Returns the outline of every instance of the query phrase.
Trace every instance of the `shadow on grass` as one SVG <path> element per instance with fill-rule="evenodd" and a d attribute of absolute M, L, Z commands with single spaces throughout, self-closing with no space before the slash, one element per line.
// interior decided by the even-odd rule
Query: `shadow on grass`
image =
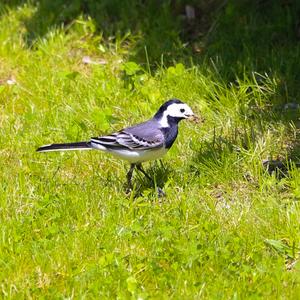
<path fill-rule="evenodd" d="M 141 172 L 135 171 L 135 175 L 134 183 L 136 187 L 135 196 L 136 197 L 144 195 L 148 190 L 152 190 L 154 193 L 158 194 L 159 197 L 164 196 L 162 192 L 160 190 L 164 191 L 164 187 L 169 178 L 171 177 L 174 172 L 174 171 L 168 164 L 164 164 L 161 160 L 158 161 L 153 163 L 146 169 L 145 170 L 150 177 L 155 181 L 153 182 L 151 181 L 144 176 Z M 154 185 L 155 182 L 155 187 Z"/>
<path fill-rule="evenodd" d="M 192 52 L 187 45 L 191 41 L 196 42 L 197 38 L 203 36 L 210 26 L 210 13 L 218 6 L 220 1 L 215 0 L 205 1 L 189 1 L 185 0 L 167 1 L 161 1 L 153 0 L 147 1 L 129 0 L 125 1 L 111 0 L 102 0 L 98 1 L 90 0 L 58 0 L 54 1 L 50 0 L 33 0 L 28 3 L 35 6 L 35 11 L 33 15 L 23 21 L 27 30 L 25 37 L 28 47 L 32 47 L 36 39 L 44 37 L 51 29 L 63 26 L 66 28 L 76 20 L 81 17 L 87 20 L 90 18 L 95 26 L 95 33 L 102 34 L 104 40 L 114 41 L 120 39 L 124 41 L 124 37 L 129 40 L 132 39 L 136 41 L 135 45 L 130 54 L 132 59 L 142 64 L 146 64 L 146 58 L 145 47 L 147 50 L 147 54 L 151 64 L 161 63 L 162 57 L 166 63 L 181 59 L 188 59 Z M 2 5 L 2 13 L 8 8 L 16 8 L 25 4 L 29 1 L 15 0 L 3 0 Z M 194 12 L 197 18 L 190 21 L 187 20 L 185 13 L 185 5 L 193 2 Z"/>
<path fill-rule="evenodd" d="M 269 122 L 276 126 L 276 122 L 281 122 L 289 129 L 292 122 L 298 132 L 300 128 L 299 117 L 300 91 L 299 87 L 300 77 L 300 25 L 300 1 L 265 1 L 228 1 L 218 19 L 218 23 L 205 50 L 205 55 L 214 61 L 213 67 L 216 73 L 216 79 L 224 85 L 231 83 L 236 84 L 236 78 L 249 78 L 252 73 L 266 74 L 276 80 L 277 88 L 274 94 L 268 98 L 268 106 L 263 110 L 255 112 L 255 121 Z M 288 170 L 291 160 L 297 168 L 300 156 L 300 145 L 294 137 L 287 154 L 289 164 L 284 161 L 280 162 L 271 159 L 267 170 L 273 172 L 280 168 L 284 171 Z M 203 152 L 199 151 L 194 159 L 196 161 L 210 159 L 211 155 L 221 158 L 223 147 L 213 148 L 213 154 L 210 153 L 210 148 Z M 236 144 L 244 148 L 243 143 L 237 143 L 233 140 L 223 142 L 228 151 Z M 251 143 L 255 142 L 257 138 L 252 139 L 252 134 L 248 133 Z M 244 133 L 242 132 L 237 135 L 243 140 Z M 249 129 L 253 128 L 249 123 L 245 126 Z M 222 134 L 220 139 L 227 139 Z M 256 124 L 255 130 L 260 130 Z M 267 168 L 266 162 L 262 165 Z"/>
<path fill-rule="evenodd" d="M 25 38 L 29 48 L 33 45 L 35 40 L 44 37 L 51 29 L 62 26 L 66 28 L 81 16 L 94 22 L 96 33 L 101 33 L 104 40 L 129 39 L 131 35 L 135 36 L 136 43 L 130 51 L 131 59 L 143 64 L 147 63 L 145 48 L 147 48 L 148 58 L 153 66 L 160 64 L 163 56 L 166 64 L 176 61 L 194 62 L 196 64 L 215 68 L 217 80 L 227 83 L 252 72 L 267 73 L 280 79 L 280 93 L 286 100 L 294 100 L 299 94 L 298 84 L 300 80 L 300 50 L 299 46 L 300 32 L 300 1 L 280 0 L 276 1 L 266 0 L 247 0 L 243 1 L 233 0 L 184 0 L 162 1 L 153 0 L 147 1 L 129 0 L 125 1 L 111 0 L 102 0 L 98 1 L 90 0 L 33 0 L 29 2 L 35 7 L 35 13 L 23 21 L 27 30 Z M 25 4 L 29 1 L 20 0 L 3 0 L 0 6 L 2 13 L 7 8 L 16 8 Z M 187 18 L 187 5 L 193 9 L 194 18 Z M 209 65 L 211 60 L 215 61 L 213 65 Z"/>

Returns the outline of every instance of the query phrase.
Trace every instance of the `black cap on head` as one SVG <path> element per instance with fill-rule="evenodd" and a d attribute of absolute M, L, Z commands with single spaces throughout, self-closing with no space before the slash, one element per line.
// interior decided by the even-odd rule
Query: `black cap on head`
<path fill-rule="evenodd" d="M 169 106 L 172 104 L 184 104 L 181 100 L 174 98 L 171 99 L 167 101 L 162 105 L 161 106 L 157 112 L 154 116 L 154 118 L 160 118 L 163 114 L 163 113 L 168 107 Z"/>

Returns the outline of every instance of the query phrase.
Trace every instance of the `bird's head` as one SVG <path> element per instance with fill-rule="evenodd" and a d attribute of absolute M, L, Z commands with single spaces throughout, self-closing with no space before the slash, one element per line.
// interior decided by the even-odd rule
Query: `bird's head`
<path fill-rule="evenodd" d="M 196 117 L 193 112 L 191 108 L 188 105 L 177 99 L 171 99 L 163 104 L 159 109 L 155 115 L 154 118 L 158 120 L 160 123 L 162 127 L 169 127 L 171 122 L 177 123 L 183 119 L 196 119 Z"/>

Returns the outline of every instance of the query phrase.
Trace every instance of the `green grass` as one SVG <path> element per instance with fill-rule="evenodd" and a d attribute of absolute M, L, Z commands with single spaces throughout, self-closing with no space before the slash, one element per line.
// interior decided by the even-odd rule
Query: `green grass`
<path fill-rule="evenodd" d="M 73 1 L 66 4 L 43 0 L 39 4 L 35 1 L 1 1 L 0 6 L 0 168 L 0 268 L 1 298 L 18 299 L 96 298 L 107 299 L 296 299 L 300 293 L 299 258 L 300 227 L 299 223 L 300 173 L 296 166 L 299 161 L 299 110 L 283 109 L 286 103 L 299 103 L 300 46 L 296 33 L 298 4 L 282 0 L 275 4 L 270 1 L 227 1 L 223 7 L 218 1 L 204 1 L 195 6 L 206 15 L 200 15 L 205 34 L 197 23 L 190 25 L 180 15 L 184 9 L 184 1 L 165 2 L 160 6 L 154 1 L 147 2 L 127 1 L 120 5 L 115 1 Z M 163 102 L 173 96 L 184 100 L 206 121 L 202 124 L 182 122 L 178 139 L 163 161 L 144 164 L 146 168 L 163 188 L 168 196 L 159 198 L 149 182 L 136 173 L 134 179 L 135 191 L 127 197 L 124 187 L 128 165 L 102 152 L 35 153 L 37 147 L 46 143 L 85 140 L 92 136 L 108 133 L 151 117 Z M 269 174 L 262 166 L 263 159 L 292 160 L 284 175 Z M 81 61 L 85 55 L 102 64 L 85 64 Z M 7 79 L 14 79 L 16 84 L 8 84 Z"/>

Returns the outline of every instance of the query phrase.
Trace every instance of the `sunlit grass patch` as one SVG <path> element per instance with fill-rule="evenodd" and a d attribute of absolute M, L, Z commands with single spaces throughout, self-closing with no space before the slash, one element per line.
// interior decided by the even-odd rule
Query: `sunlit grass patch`
<path fill-rule="evenodd" d="M 297 76 L 299 45 L 290 37 L 285 40 L 289 47 L 282 46 L 278 39 L 295 19 L 294 12 L 283 3 L 283 12 L 272 6 L 264 18 L 270 27 L 264 27 L 257 15 L 261 12 L 250 6 L 251 16 L 246 17 L 243 5 L 231 3 L 217 11 L 216 22 L 202 52 L 194 52 L 192 45 L 182 43 L 185 23 L 180 3 L 171 11 L 166 3 L 158 10 L 153 2 L 133 6 L 104 1 L 102 7 L 88 1 L 85 7 L 81 1 L 65 6 L 42 0 L 39 5 L 34 2 L 1 4 L 0 29 L 0 182 L 0 265 L 1 295 L 5 298 L 81 298 L 160 299 L 295 298 L 299 291 L 299 170 Z M 35 153 L 36 148 L 44 144 L 87 140 L 91 137 L 116 131 L 151 117 L 165 100 L 175 97 L 187 102 L 202 119 L 202 123 L 181 122 L 177 141 L 162 161 L 147 163 L 145 168 L 167 195 L 160 199 L 151 183 L 141 175 L 134 174 L 134 192 L 126 196 L 125 188 L 127 164 L 101 152 Z M 283 167 L 273 172 L 266 167 L 266 162 L 280 162 Z M 254 39 L 254 33 L 260 31 L 266 40 L 264 44 Z M 271 12 L 280 16 L 277 27 L 271 23 Z M 107 13 L 112 11 L 125 18 L 117 19 Z M 48 6 L 61 14 L 49 15 Z M 274 27 L 278 29 L 271 38 L 267 39 Z M 90 12 L 91 7 L 98 13 L 97 17 Z M 131 8 L 132 18 L 125 13 Z"/>

